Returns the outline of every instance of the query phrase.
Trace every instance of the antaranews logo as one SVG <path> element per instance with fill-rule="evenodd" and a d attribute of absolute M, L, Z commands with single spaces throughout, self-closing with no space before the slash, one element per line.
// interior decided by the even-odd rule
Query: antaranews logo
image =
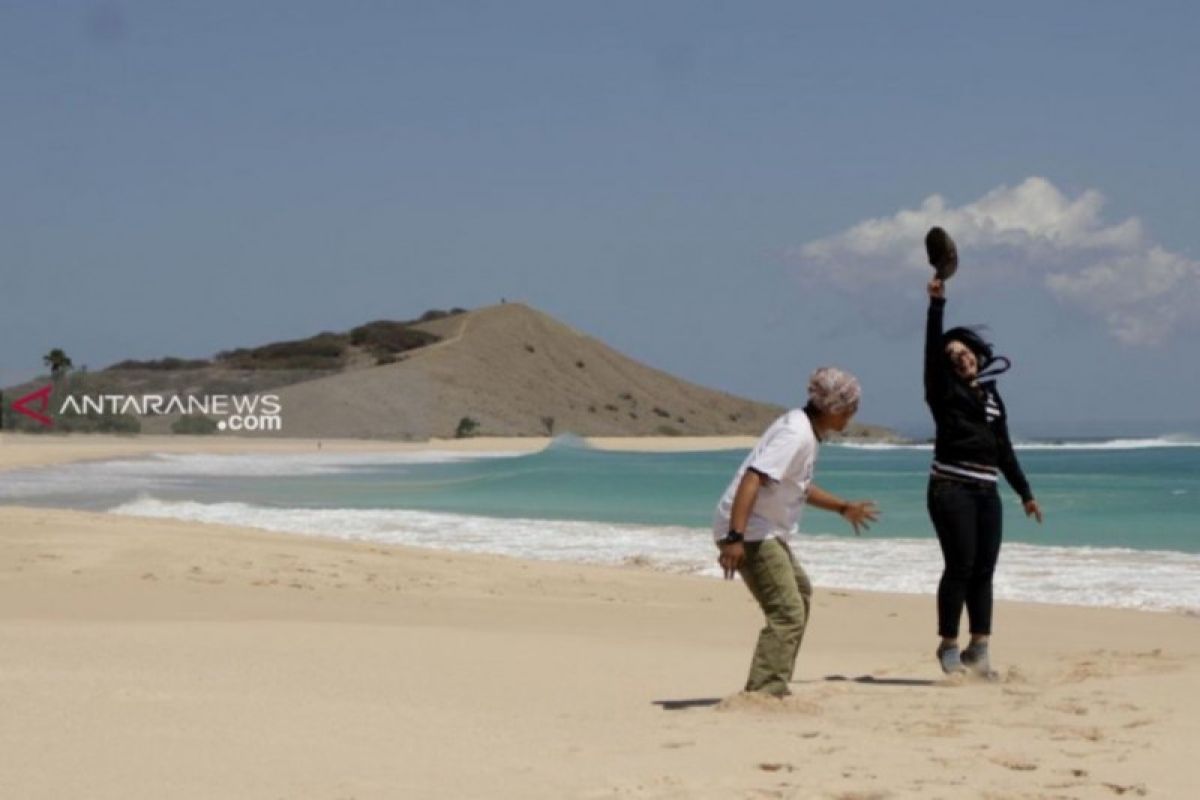
<path fill-rule="evenodd" d="M 150 416 L 179 415 L 215 417 L 217 430 L 239 432 L 282 431 L 282 408 L 279 396 L 274 394 L 244 395 L 215 394 L 211 395 L 117 394 L 67 395 L 57 410 L 59 417 L 70 413 L 79 416 L 111 414 L 115 415 Z M 53 385 L 49 384 L 13 401 L 11 408 L 15 412 L 28 416 L 44 426 L 52 427 L 54 420 L 49 414 Z"/>
<path fill-rule="evenodd" d="M 23 414 L 48 427 L 52 426 L 54 420 L 45 413 L 49 408 L 52 385 L 47 385 L 13 401 L 12 407 L 13 411 Z M 36 400 L 39 405 L 37 411 L 30 407 Z"/>

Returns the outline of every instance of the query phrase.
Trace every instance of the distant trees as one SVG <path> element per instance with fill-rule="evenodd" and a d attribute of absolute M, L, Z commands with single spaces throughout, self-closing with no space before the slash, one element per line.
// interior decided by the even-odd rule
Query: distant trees
<path fill-rule="evenodd" d="M 428 322 L 446 318 L 464 313 L 466 313 L 466 309 L 459 307 L 455 307 L 448 310 L 434 309 L 430 309 L 423 313 L 417 321 L 420 322 Z"/>
<path fill-rule="evenodd" d="M 73 362 L 63 349 L 55 347 L 43 356 L 43 364 L 49 368 L 51 380 L 54 387 L 55 396 L 62 394 L 65 380 L 69 372 L 73 367 Z M 59 416 L 51 407 L 46 412 L 53 420 Z"/>
<path fill-rule="evenodd" d="M 360 348 L 375 358 L 377 366 L 392 363 L 399 360 L 401 354 L 433 344 L 442 338 L 438 335 L 409 327 L 416 323 L 378 320 L 355 327 L 347 333 L 324 332 L 305 339 L 277 342 L 253 348 L 241 348 L 219 352 L 215 358 L 220 365 L 237 369 L 258 370 L 297 370 L 338 371 L 347 366 L 350 347 Z M 443 316 L 449 316 L 462 311 L 452 310 L 448 312 L 435 312 Z"/>
<path fill-rule="evenodd" d="M 165 357 L 160 359 L 148 360 L 124 360 L 107 367 L 108 370 L 119 371 L 133 371 L 137 370 L 158 371 L 194 370 L 206 368 L 212 365 L 208 359 L 186 359 L 175 357 Z"/>
<path fill-rule="evenodd" d="M 43 356 L 43 362 L 50 370 L 51 378 L 56 381 L 60 380 L 73 366 L 72 361 L 61 348 L 53 348 L 47 354 Z"/>
<path fill-rule="evenodd" d="M 324 332 L 305 339 L 277 342 L 253 348 L 242 348 L 219 352 L 215 359 L 224 366 L 237 369 L 258 370 L 339 370 L 344 366 L 348 335 L 329 332 Z"/>
<path fill-rule="evenodd" d="M 479 422 L 471 417 L 464 416 L 460 420 L 456 429 L 455 434 L 455 438 L 468 438 L 475 435 L 479 428 Z"/>
<path fill-rule="evenodd" d="M 377 358 L 377 363 L 391 363 L 396 360 L 395 355 L 439 341 L 440 337 L 433 334 L 408 327 L 409 323 L 380 320 L 362 325 L 352 329 L 349 335 L 349 344 L 365 349 Z M 391 355 L 391 360 L 382 361 Z"/>
<path fill-rule="evenodd" d="M 171 424 L 172 433 L 184 435 L 211 435 L 216 433 L 219 428 L 217 421 L 207 416 L 200 414 L 186 414 L 181 416 Z"/>

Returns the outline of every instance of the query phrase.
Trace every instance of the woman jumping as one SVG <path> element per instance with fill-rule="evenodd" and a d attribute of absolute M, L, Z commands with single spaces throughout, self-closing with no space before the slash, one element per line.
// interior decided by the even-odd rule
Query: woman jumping
<path fill-rule="evenodd" d="M 968 667 L 981 675 L 992 675 L 987 649 L 991 632 L 994 571 L 1002 539 L 1002 507 L 996 484 L 1000 472 L 1021 498 L 1026 514 L 1042 522 L 1042 512 L 1019 465 L 1008 434 L 1005 408 L 993 380 L 983 380 L 1009 369 L 1008 358 L 994 356 L 991 345 L 970 328 L 954 328 L 943 333 L 943 314 L 946 300 L 944 279 L 935 277 L 928 285 L 929 305 L 926 330 L 924 375 L 925 397 L 936 426 L 935 450 L 927 496 L 928 509 L 944 558 L 944 570 L 938 588 L 938 631 L 941 641 L 935 654 L 946 674 L 965 672 Z M 958 643 L 959 623 L 964 603 L 969 617 L 970 645 L 960 652 Z"/>

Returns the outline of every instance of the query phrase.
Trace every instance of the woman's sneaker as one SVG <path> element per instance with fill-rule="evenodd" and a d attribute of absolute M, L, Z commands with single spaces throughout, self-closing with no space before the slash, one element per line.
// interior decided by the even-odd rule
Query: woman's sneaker
<path fill-rule="evenodd" d="M 962 651 L 960 658 L 962 664 L 966 665 L 971 671 L 980 676 L 994 680 L 998 676 L 991 668 L 989 656 L 988 645 L 984 644 L 972 644 Z"/>
<path fill-rule="evenodd" d="M 958 645 L 943 645 L 938 647 L 936 652 L 936 656 L 943 672 L 948 675 L 966 673 L 966 668 L 963 663 Z"/>

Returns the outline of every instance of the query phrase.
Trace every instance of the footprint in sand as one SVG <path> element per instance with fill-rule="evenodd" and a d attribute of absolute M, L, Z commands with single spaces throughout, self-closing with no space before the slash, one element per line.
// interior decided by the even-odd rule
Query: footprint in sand
<path fill-rule="evenodd" d="M 1125 729 L 1134 729 L 1147 726 L 1152 725 L 1157 721 L 1150 718 L 1142 718 L 1126 723 L 1122 726 Z"/>
<path fill-rule="evenodd" d="M 1082 740 L 1092 742 L 1100 742 L 1105 740 L 1105 735 L 1098 727 L 1087 727 L 1050 726 L 1047 728 L 1051 733 L 1051 739 L 1060 741 L 1066 739 Z"/>
<path fill-rule="evenodd" d="M 715 708 L 720 712 L 732 712 L 737 711 L 761 713 L 804 714 L 812 715 L 821 713 L 821 707 L 816 702 L 793 695 L 780 698 L 757 692 L 742 692 L 723 699 Z"/>
<path fill-rule="evenodd" d="M 904 734 L 942 738 L 956 738 L 962 734 L 962 727 L 951 720 L 930 721 L 922 720 L 910 725 L 901 725 L 898 729 Z"/>
<path fill-rule="evenodd" d="M 990 759 L 993 763 L 1011 770 L 1018 771 L 1033 771 L 1038 769 L 1038 763 L 1017 757 L 995 757 Z"/>
<path fill-rule="evenodd" d="M 1022 677 L 1012 677 L 1012 671 L 1003 674 L 993 670 L 986 673 L 978 673 L 970 671 L 951 674 L 932 682 L 933 686 L 946 687 L 981 686 L 986 685 L 1005 685 L 1011 681 L 1024 682 Z"/>
<path fill-rule="evenodd" d="M 1077 661 L 1060 680 L 1065 683 L 1077 683 L 1092 679 L 1109 678 L 1124 675 L 1154 675 L 1177 671 L 1180 667 L 1179 660 L 1164 653 L 1160 647 L 1151 650 L 1130 652 L 1099 650 L 1089 653 L 1087 658 Z"/>
<path fill-rule="evenodd" d="M 1089 711 L 1088 708 L 1073 700 L 1067 700 L 1067 701 L 1047 706 L 1052 710 L 1065 714 L 1080 716 L 1088 715 Z"/>

